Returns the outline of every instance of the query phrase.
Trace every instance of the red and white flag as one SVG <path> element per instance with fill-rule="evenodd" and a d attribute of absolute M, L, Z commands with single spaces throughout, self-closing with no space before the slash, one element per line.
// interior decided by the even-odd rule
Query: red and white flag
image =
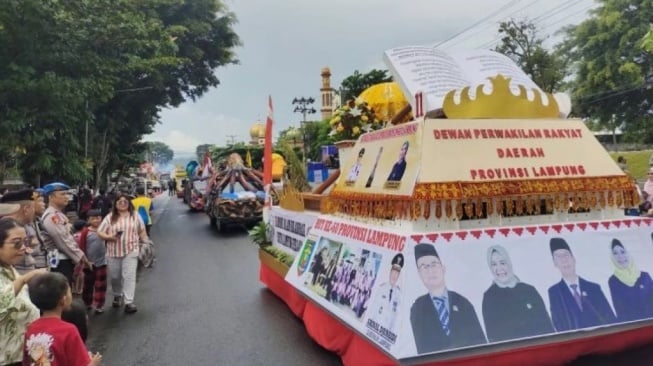
<path fill-rule="evenodd" d="M 265 198 L 263 214 L 264 221 L 268 223 L 269 215 L 269 211 L 272 205 L 271 195 L 272 175 L 272 141 L 273 119 L 273 105 L 271 96 L 269 96 L 268 105 L 268 116 L 266 122 L 264 145 L 264 171 L 263 180 L 265 192 Z"/>

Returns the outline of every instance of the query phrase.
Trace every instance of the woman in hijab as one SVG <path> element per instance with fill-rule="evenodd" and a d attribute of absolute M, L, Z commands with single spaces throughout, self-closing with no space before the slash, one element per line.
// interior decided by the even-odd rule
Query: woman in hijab
<path fill-rule="evenodd" d="M 640 271 L 636 266 L 631 256 L 626 250 L 622 243 L 617 239 L 613 239 L 611 245 L 611 259 L 615 268 L 614 274 L 610 277 L 608 281 L 613 304 L 619 322 L 624 322 L 649 318 L 653 317 L 653 282 L 650 276 L 647 272 Z"/>
<path fill-rule="evenodd" d="M 519 278 L 514 274 L 512 264 L 507 251 L 502 246 L 494 245 L 487 249 L 487 262 L 494 279 L 493 283 L 484 294 L 482 305 L 482 311 L 486 332 L 489 342 L 496 342 L 524 338 L 553 333 L 554 330 L 543 300 L 537 291 L 533 286 L 520 282 Z"/>

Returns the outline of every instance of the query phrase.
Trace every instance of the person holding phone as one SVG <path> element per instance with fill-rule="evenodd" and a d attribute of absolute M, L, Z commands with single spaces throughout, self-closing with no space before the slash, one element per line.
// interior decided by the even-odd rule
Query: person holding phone
<path fill-rule="evenodd" d="M 114 296 L 112 306 L 117 309 L 124 303 L 124 312 L 130 314 L 138 311 L 134 301 L 139 250 L 139 241 L 149 241 L 145 224 L 140 215 L 135 212 L 133 204 L 127 195 L 121 194 L 114 201 L 112 212 L 104 218 L 97 231 L 98 236 L 107 242 L 107 259 L 109 276 Z"/>

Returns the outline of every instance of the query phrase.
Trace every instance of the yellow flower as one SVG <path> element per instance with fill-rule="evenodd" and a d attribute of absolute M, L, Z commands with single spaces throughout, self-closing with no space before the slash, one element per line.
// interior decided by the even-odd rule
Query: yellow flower
<path fill-rule="evenodd" d="M 337 116 L 331 120 L 331 123 L 332 125 L 340 122 L 341 121 L 341 117 L 339 116 Z"/>
<path fill-rule="evenodd" d="M 339 132 L 343 132 L 344 130 L 344 128 L 341 124 L 337 126 L 336 131 Z"/>
<path fill-rule="evenodd" d="M 358 127 L 353 127 L 352 132 L 354 136 L 358 135 L 360 132 L 360 128 Z"/>
<path fill-rule="evenodd" d="M 349 111 L 350 109 L 350 107 L 348 106 L 346 106 L 344 107 L 343 108 L 344 111 Z"/>
<path fill-rule="evenodd" d="M 361 117 L 361 119 L 363 122 L 367 122 L 368 121 L 368 117 L 364 115 Z"/>

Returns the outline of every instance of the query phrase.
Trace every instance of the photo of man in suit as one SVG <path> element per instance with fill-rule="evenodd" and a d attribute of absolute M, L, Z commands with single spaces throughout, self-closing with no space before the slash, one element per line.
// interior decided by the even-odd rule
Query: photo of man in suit
<path fill-rule="evenodd" d="M 388 182 L 399 182 L 403 177 L 404 173 L 406 169 L 406 156 L 409 146 L 409 142 L 405 141 L 402 145 L 400 149 L 398 159 L 395 163 L 387 179 Z"/>
<path fill-rule="evenodd" d="M 550 287 L 548 291 L 552 321 L 557 331 L 565 331 L 586 328 L 614 323 L 616 318 L 600 286 L 595 283 L 585 280 L 576 274 L 576 260 L 567 242 L 561 238 L 551 238 L 550 243 L 550 249 L 554 265 L 560 272 L 562 276 L 561 281 Z"/>
<path fill-rule="evenodd" d="M 362 160 L 364 156 L 365 152 L 365 148 L 361 148 L 358 153 L 358 156 L 356 161 L 352 167 L 351 168 L 347 176 L 345 183 L 349 185 L 354 184 L 358 177 L 360 173 L 360 171 L 362 167 Z"/>
<path fill-rule="evenodd" d="M 410 317 L 414 337 L 418 354 L 427 353 L 468 346 L 483 344 L 487 342 L 473 305 L 463 296 L 453 291 L 447 289 L 445 279 L 446 268 L 442 262 L 434 246 L 430 244 L 419 244 L 414 247 L 417 271 L 428 293 L 416 299 L 411 308 Z"/>

